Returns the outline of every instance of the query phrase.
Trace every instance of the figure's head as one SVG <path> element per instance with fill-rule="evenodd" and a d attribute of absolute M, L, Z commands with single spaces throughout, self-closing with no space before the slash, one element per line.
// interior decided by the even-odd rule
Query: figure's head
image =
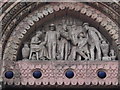
<path fill-rule="evenodd" d="M 84 23 L 83 26 L 86 30 L 88 30 L 89 24 L 88 23 Z"/>
<path fill-rule="evenodd" d="M 63 24 L 63 28 L 66 32 L 68 28 L 66 24 L 64 26 Z"/>
<path fill-rule="evenodd" d="M 106 41 L 104 40 L 103 39 L 102 44 L 106 44 Z"/>
<path fill-rule="evenodd" d="M 62 29 L 62 24 L 61 23 L 57 25 L 57 29 L 58 31 Z"/>
<path fill-rule="evenodd" d="M 42 32 L 41 31 L 37 31 L 36 34 L 36 36 L 41 36 L 42 34 Z"/>
<path fill-rule="evenodd" d="M 84 32 L 80 32 L 78 35 L 80 39 L 80 37 L 85 37 L 84 34 Z"/>
<path fill-rule="evenodd" d="M 67 31 L 71 31 L 72 29 L 71 25 L 67 25 Z"/>
<path fill-rule="evenodd" d="M 72 30 L 77 30 L 77 28 L 75 24 L 73 25 L 72 26 Z"/>
<path fill-rule="evenodd" d="M 53 31 L 56 29 L 54 24 L 50 24 L 49 28 L 52 32 Z"/>
<path fill-rule="evenodd" d="M 81 26 L 77 26 L 77 30 L 78 30 L 82 32 L 83 31 L 83 27 Z"/>

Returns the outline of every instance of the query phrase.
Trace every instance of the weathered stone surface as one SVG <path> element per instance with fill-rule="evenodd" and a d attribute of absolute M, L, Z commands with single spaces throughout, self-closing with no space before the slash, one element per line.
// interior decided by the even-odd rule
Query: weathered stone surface
<path fill-rule="evenodd" d="M 98 32 L 99 33 L 95 32 L 92 33 L 93 35 L 89 35 L 89 37 L 86 37 L 81 33 L 79 36 L 81 40 L 76 40 L 77 33 L 77 29 L 74 34 L 76 35 L 70 35 L 72 32 L 69 34 L 66 28 L 67 24 L 70 30 L 70 26 L 68 24 L 69 20 L 65 22 L 62 29 L 56 28 L 64 32 L 59 32 L 61 36 L 60 37 L 62 36 L 61 42 L 59 42 L 61 52 L 56 54 L 55 50 L 52 50 L 58 45 L 52 45 L 53 49 L 48 51 L 52 51 L 49 55 L 51 61 L 45 61 L 46 57 L 36 59 L 36 55 L 38 57 L 43 55 L 44 54 L 37 55 L 37 54 L 29 61 L 28 59 L 24 59 L 24 60 L 19 62 L 11 63 L 11 61 L 16 60 L 19 52 L 23 43 L 27 41 L 28 40 L 24 41 L 25 37 L 31 32 L 33 27 L 31 26 L 37 26 L 38 23 L 44 21 L 48 17 L 53 15 L 56 18 L 61 11 L 68 11 L 64 13 L 65 15 L 69 14 L 78 13 L 83 16 L 87 17 L 90 19 L 94 20 L 95 23 L 98 23 L 98 27 L 101 26 L 107 31 L 104 32 L 108 32 L 108 37 L 109 35 L 111 36 L 107 38 L 111 38 L 116 45 L 120 52 L 120 41 L 118 40 L 119 36 L 119 32 L 118 34 L 119 29 L 118 25 L 115 22 L 116 22 L 119 21 L 117 16 L 120 16 L 114 11 L 118 11 L 119 7 L 115 4 L 111 5 L 110 6 L 116 9 L 112 11 L 104 6 L 104 5 L 97 3 L 90 3 L 95 5 L 97 5 L 97 9 L 94 9 L 94 8 L 83 3 L 56 3 L 42 4 L 43 6 L 33 12 L 32 12 L 31 8 L 32 10 L 36 5 L 36 3 L 34 4 L 29 5 L 28 3 L 22 3 L 18 2 L 13 4 L 6 13 L 2 13 L 0 17 L 0 19 L 4 18 L 3 19 L 2 21 L 4 30 L 3 31 L 2 44 L 0 42 L 0 73 L 4 75 L 4 73 L 1 73 L 1 69 L 3 68 L 1 62 L 3 58 L 5 61 L 5 71 L 12 70 L 15 72 L 15 76 L 13 79 L 9 80 L 4 77 L 3 80 L 4 78 L 4 84 L 8 83 L 8 85 L 21 85 L 19 84 L 26 85 L 35 85 L 33 84 L 40 85 L 49 85 L 49 84 L 54 86 L 56 82 L 58 86 L 59 85 L 74 85 L 78 84 L 78 86 L 84 85 L 82 84 L 88 85 L 92 84 L 93 85 L 98 85 L 96 84 L 103 85 L 114 85 L 118 85 L 120 80 L 118 80 L 119 76 L 120 76 L 118 72 L 118 62 L 116 61 L 105 62 L 104 60 L 115 60 L 116 58 L 116 54 L 114 50 L 109 47 L 111 45 L 107 42 L 105 43 L 101 43 L 102 40 L 101 40 L 98 34 L 102 35 Z M 75 77 L 70 80 L 70 79 L 66 78 L 64 74 L 67 69 L 71 69 L 75 72 Z M 37 79 L 33 78 L 32 73 L 35 69 L 41 70 L 43 74 L 43 76 L 39 79 Z M 69 43 L 72 47 L 73 46 L 70 52 L 76 52 L 83 58 L 79 57 L 78 59 L 74 59 L 74 57 L 79 55 L 77 55 L 73 53 L 73 58 L 68 58 L 67 54 L 69 53 L 69 47 L 68 49 Z M 103 70 L 107 72 L 107 78 L 103 79 L 98 78 L 96 72 L 99 70 Z M 86 44 L 87 39 L 91 37 L 90 36 L 93 38 L 90 40 L 96 41 L 94 43 L 89 46 L 88 50 L 86 50 L 86 46 L 81 47 L 84 43 L 85 41 L 85 46 Z M 44 51 L 51 45 L 47 46 L 48 42 L 44 45 L 36 49 L 42 49 L 42 51 Z M 71 23 L 76 25 L 71 26 L 73 31 L 75 28 L 79 28 L 79 30 L 82 30 L 83 28 L 78 27 L 72 19 Z M 95 25 L 91 24 L 86 27 L 92 28 L 92 29 L 88 29 L 87 36 L 89 31 L 90 31 L 95 28 L 97 32 L 98 31 L 95 27 L 91 27 Z M 47 37 L 46 33 L 50 34 L 49 29 L 45 29 L 44 33 L 41 33 L 46 36 L 43 38 Z M 105 13 L 106 11 L 106 16 L 103 12 L 98 11 L 99 9 L 100 7 Z M 0 85 L 3 85 L 2 84 L 2 79 L 0 75 Z M 96 57 L 92 59 L 88 59 L 90 57 L 95 55 Z M 50 38 L 54 36 L 52 31 L 52 36 L 47 39 L 51 40 Z M 91 62 L 89 61 L 91 60 L 95 60 L 95 62 Z M 99 62 L 98 58 L 103 61 Z M 33 50 L 35 54 L 37 50 Z M 52 41 L 56 43 L 55 39 Z M 79 45 L 79 47 L 76 51 L 76 47 L 78 47 Z M 94 53 L 94 49 L 95 47 L 96 51 Z M 92 51 L 90 52 L 85 52 L 83 51 Z M 30 14 L 31 15 L 26 15 L 26 13 Z M 55 22 L 55 27 L 57 27 L 56 23 Z M 93 36 L 95 36 L 96 34 L 96 38 L 92 37 Z M 34 61 L 36 60 L 42 60 L 40 61 Z M 56 29 L 55 32 L 58 32 Z M 33 35 L 32 39 L 35 36 Z M 78 45 L 74 45 L 72 44 L 77 44 Z M 71 15 L 73 18 L 75 17 Z M 98 45 L 96 44 L 100 44 L 100 46 Z M 56 40 L 60 41 L 59 39 Z M 30 39 L 28 42 L 31 41 Z M 95 39 L 98 38 L 99 37 L 99 39 Z M 102 48 L 102 50 L 99 49 Z M 110 18 L 107 17 L 109 16 Z M 114 19 L 115 23 L 113 20 Z M 11 35 L 9 34 L 12 33 Z M 2 47 L 3 44 L 3 49 Z M 34 49 L 34 44 L 33 47 Z M 30 48 L 31 50 L 31 45 Z M 90 47 L 93 46 L 92 48 Z M 30 53 L 25 53 L 28 54 Z M 25 58 L 27 57 L 22 57 Z M 0 87 L 1 90 L 1 86 Z"/>
<path fill-rule="evenodd" d="M 21 21 L 22 25 L 22 28 L 21 28 L 19 33 L 15 33 L 19 31 L 16 28 L 15 32 L 14 30 L 16 37 L 17 35 L 18 41 L 16 41 L 19 47 L 20 43 L 21 41 L 22 43 L 22 38 L 24 38 L 24 37 L 31 28 L 31 24 L 33 27 L 34 23 L 35 25 L 37 21 L 38 22 L 38 18 L 40 18 L 39 20 L 42 20 L 40 19 L 47 17 L 44 15 L 50 16 L 48 15 L 53 13 L 57 11 L 55 10 L 59 11 L 64 8 L 64 9 L 68 8 L 74 10 L 74 9 L 78 11 L 76 12 L 82 13 L 83 11 L 83 14 L 89 16 L 87 17 L 91 18 L 102 25 L 110 34 L 115 41 L 116 44 L 119 44 L 118 39 L 118 28 L 113 29 L 110 27 L 114 27 L 115 26 L 116 28 L 116 24 L 110 19 L 103 14 L 99 11 L 98 11 L 95 9 L 81 3 L 79 4 L 81 5 L 74 3 L 75 4 L 69 3 L 56 3 L 58 4 L 53 4 L 44 6 L 42 9 L 38 10 L 33 13 L 31 13 L 26 19 L 25 17 L 25 21 L 24 19 L 22 23 Z M 49 14 L 44 13 L 42 12 L 50 12 Z M 9 60 L 11 57 L 11 60 L 13 56 L 9 57 Z M 50 10 L 48 9 L 50 6 Z M 16 47 L 15 50 L 17 51 Z M 29 19 L 29 20 L 27 19 L 28 17 Z M 19 26 L 20 25 L 16 26 L 19 27 Z M 5 52 L 7 52 L 6 49 Z M 81 8 L 80 10 L 78 9 Z M 51 12 L 49 11 L 52 11 L 52 13 Z M 4 59 L 6 58 L 5 56 Z M 35 15 L 35 19 L 34 17 Z M 37 13 L 38 12 L 40 13 Z M 109 26 L 110 25 L 112 26 Z"/>
<path fill-rule="evenodd" d="M 5 72 L 9 70 L 14 71 L 14 78 L 13 78 L 9 80 L 4 77 L 4 83 L 7 83 L 11 85 L 14 83 L 16 84 L 14 85 L 21 85 L 19 84 L 26 85 L 33 85 L 35 82 L 35 85 L 40 85 L 42 82 L 44 86 L 48 85 L 48 82 L 51 85 L 55 85 L 56 82 L 56 84 L 61 86 L 63 83 L 66 87 L 66 85 L 76 85 L 78 82 L 78 86 L 81 85 L 83 85 L 85 82 L 85 85 L 97 85 L 95 84 L 102 85 L 117 85 L 119 84 L 118 79 L 118 68 L 119 66 L 118 61 L 82 61 L 84 62 L 78 61 L 65 61 L 59 60 L 61 61 L 20 61 L 13 64 L 17 67 L 16 70 L 17 70 L 16 72 L 14 67 L 13 69 L 10 68 L 4 71 Z M 42 73 L 42 77 L 38 78 L 40 79 L 35 79 L 33 76 L 33 72 L 36 70 L 40 70 Z M 72 70 L 74 73 L 74 77 L 70 79 L 68 79 L 65 75 L 66 70 Z M 97 76 L 97 72 L 100 71 L 100 70 L 105 71 L 107 75 L 104 79 L 102 79 Z M 30 66 L 28 67 L 26 69 L 26 66 Z M 32 67 L 34 68 L 29 68 Z"/>
<path fill-rule="evenodd" d="M 111 51 L 111 49 L 114 51 L 110 46 L 109 43 L 96 28 L 92 27 L 87 23 L 84 23 L 80 25 L 76 23 L 83 21 L 77 21 L 74 19 L 72 19 L 64 17 L 63 19 L 59 21 L 54 24 L 50 24 L 49 26 L 45 25 L 44 27 L 48 27 L 46 29 L 42 28 L 41 27 L 41 31 L 36 31 L 36 34 L 27 41 L 25 41 L 25 42 L 24 46 L 28 43 L 27 46 L 22 48 L 22 55 L 24 59 L 26 57 L 24 57 L 26 54 L 28 59 L 28 55 L 30 60 L 53 60 L 51 59 L 58 60 L 66 60 L 70 59 L 75 60 L 96 60 L 94 59 L 103 60 L 111 60 L 116 59 L 116 57 L 115 53 L 111 56 L 109 51 Z M 74 25 L 68 26 L 72 23 Z M 114 55 L 114 59 L 113 57 Z M 69 26 L 69 29 L 68 27 Z M 29 44 L 31 45 L 28 45 Z"/>

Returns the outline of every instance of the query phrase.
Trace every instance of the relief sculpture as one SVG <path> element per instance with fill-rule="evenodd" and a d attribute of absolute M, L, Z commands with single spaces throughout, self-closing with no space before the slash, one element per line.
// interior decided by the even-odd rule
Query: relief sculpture
<path fill-rule="evenodd" d="M 81 57 L 85 58 L 85 60 L 89 60 L 90 58 L 88 47 L 88 37 L 83 33 L 85 32 L 83 32 L 79 33 L 79 34 L 78 38 L 79 37 L 78 41 L 78 45 L 76 51 L 80 56 L 79 60 L 81 60 Z"/>
<path fill-rule="evenodd" d="M 53 24 L 54 23 L 49 24 L 48 29 L 48 30 L 43 31 L 45 32 L 44 34 L 42 30 L 37 31 L 35 35 L 31 38 L 30 45 L 29 60 L 114 60 L 116 57 L 114 50 L 111 47 L 110 49 L 109 43 L 100 33 L 97 29 L 91 26 L 87 23 L 86 22 L 81 24 L 81 25 L 76 24 L 75 20 L 71 25 L 69 21 L 65 19 L 62 19 L 61 22 Z M 44 35 L 44 37 L 42 37 L 40 36 Z M 42 41 L 41 37 L 42 38 L 44 39 Z"/>
<path fill-rule="evenodd" d="M 59 24 L 59 29 L 58 30 L 60 34 L 60 40 L 58 42 L 58 52 L 57 52 L 59 56 L 59 60 L 60 59 L 63 60 L 67 60 L 68 59 L 69 51 L 70 53 L 70 48 L 69 35 L 68 28 L 66 24 L 64 18 L 62 21 L 62 24 Z M 59 55 L 59 54 L 60 54 L 61 55 Z"/>
<path fill-rule="evenodd" d="M 46 31 L 45 42 L 48 49 L 48 55 L 49 59 L 54 59 L 55 61 L 56 57 L 57 43 L 57 42 L 59 38 L 60 37 L 59 32 L 56 31 L 56 28 L 54 24 L 52 24 L 49 26 L 49 30 L 47 33 Z"/>
<path fill-rule="evenodd" d="M 30 54 L 29 59 L 34 58 L 35 59 L 36 57 L 36 60 L 40 60 L 38 59 L 41 58 L 44 56 L 48 57 L 47 51 L 45 45 L 46 42 L 42 42 L 39 38 L 40 35 L 42 35 L 42 33 L 43 32 L 39 31 L 35 33 L 37 34 L 33 37 L 32 38 L 30 44 Z"/>
<path fill-rule="evenodd" d="M 98 33 L 98 29 L 97 31 L 94 27 L 91 27 L 87 24 L 89 23 L 84 23 L 83 25 L 86 30 L 86 34 L 88 34 L 89 40 L 88 39 L 90 47 L 91 60 L 95 60 L 95 50 L 96 48 L 97 55 L 97 59 L 100 60 L 101 60 L 101 50 L 100 46 L 101 42 L 103 39 L 99 32 Z"/>

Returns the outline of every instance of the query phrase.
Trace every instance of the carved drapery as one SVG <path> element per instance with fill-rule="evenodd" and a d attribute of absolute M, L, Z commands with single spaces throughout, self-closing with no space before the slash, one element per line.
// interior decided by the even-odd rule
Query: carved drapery
<path fill-rule="evenodd" d="M 118 45 L 119 45 L 118 38 L 118 29 L 119 29 L 117 25 L 107 17 L 95 9 L 85 5 L 81 3 L 74 4 L 66 3 L 58 3 L 58 5 L 54 4 L 46 6 L 38 11 L 37 11 L 33 13 L 19 24 L 17 28 L 16 26 L 16 30 L 12 33 L 12 35 L 9 40 L 7 45 L 6 48 L 4 55 L 4 59 L 16 60 L 17 52 L 19 46 L 21 42 L 21 40 L 24 36 L 29 30 L 31 26 L 32 26 L 37 22 L 46 16 L 50 15 L 50 14 L 55 12 L 58 11 L 66 9 L 64 8 L 69 8 L 70 10 L 74 10 L 78 12 L 91 18 L 97 22 L 106 29 L 116 43 Z M 16 38 L 13 40 L 14 37 L 18 37 Z M 12 50 L 10 51 L 8 53 L 8 50 Z"/>

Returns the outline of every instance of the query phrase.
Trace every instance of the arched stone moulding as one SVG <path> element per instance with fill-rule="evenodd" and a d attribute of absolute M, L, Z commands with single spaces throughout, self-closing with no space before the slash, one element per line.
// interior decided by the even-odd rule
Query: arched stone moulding
<path fill-rule="evenodd" d="M 49 3 L 51 4 L 47 5 L 32 13 L 21 22 L 20 23 L 15 29 L 12 33 L 12 34 L 9 39 L 5 50 L 3 59 L 6 60 L 6 59 L 9 60 L 16 60 L 17 52 L 20 45 L 22 41 L 22 39 L 25 35 L 31 28 L 34 25 L 39 21 L 44 18 L 44 17 L 54 13 L 55 12 L 62 10 L 66 9 L 64 8 L 68 8 L 68 9 L 76 11 L 86 16 L 87 16 L 97 22 L 102 26 L 105 28 L 105 29 L 109 34 L 114 41 L 118 46 L 119 48 L 120 42 L 118 40 L 119 36 L 118 31 L 119 29 L 117 25 L 109 18 L 103 14 L 99 11 L 93 8 L 82 3 L 57 3 L 53 4 L 55 3 Z M 120 52 L 120 47 L 119 50 Z"/>

